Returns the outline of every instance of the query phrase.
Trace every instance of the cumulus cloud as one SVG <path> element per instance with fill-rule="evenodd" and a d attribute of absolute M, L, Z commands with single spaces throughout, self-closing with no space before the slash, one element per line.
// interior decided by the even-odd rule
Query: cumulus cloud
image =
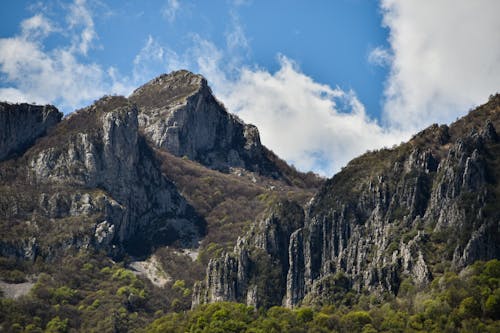
<path fill-rule="evenodd" d="M 318 83 L 300 71 L 296 64 L 285 56 L 279 56 L 280 69 L 274 73 L 261 69 L 244 69 L 236 82 L 230 82 L 231 87 L 225 90 L 221 97 L 231 111 L 235 112 L 245 120 L 254 124 L 259 128 L 263 142 L 268 145 L 280 156 L 291 162 L 301 170 L 313 170 L 329 177 L 354 157 L 370 149 L 391 145 L 402 138 L 403 133 L 386 131 L 366 115 L 364 107 L 353 91 L 344 91 L 338 87 L 334 88 Z"/>
<path fill-rule="evenodd" d="M 462 115 L 470 108 L 486 101 L 489 95 L 500 91 L 500 45 L 499 41 L 500 21 L 497 16 L 500 11 L 500 2 L 495 0 L 468 1 L 464 0 L 441 0 L 431 1 L 409 0 L 381 0 L 384 24 L 390 29 L 389 41 L 393 56 L 385 93 L 384 119 L 390 126 L 402 128 L 420 128 L 434 122 L 449 122 Z"/>
<path fill-rule="evenodd" d="M 76 106 L 80 101 L 90 99 L 102 93 L 102 88 L 97 84 L 103 80 L 102 70 L 96 64 L 80 64 L 70 50 L 64 49 L 57 49 L 50 52 L 45 52 L 40 44 L 25 36 L 17 37 L 0 39 L 0 70 L 15 87 L 1 90 L 0 98 L 6 100 L 16 97 L 16 101 L 20 101 L 46 103 L 59 101 L 65 106 Z"/>
<path fill-rule="evenodd" d="M 106 93 L 122 93 L 130 89 L 125 84 L 117 81 L 122 80 L 115 69 L 104 70 L 100 65 L 87 61 L 85 56 L 97 37 L 91 12 L 83 0 L 75 0 L 68 8 L 66 19 L 68 25 L 64 27 L 57 27 L 42 13 L 38 13 L 20 23 L 21 32 L 17 35 L 9 38 L 0 38 L 0 71 L 3 76 L 3 86 L 0 90 L 0 100 L 19 102 L 53 103 L 67 112 L 86 104 Z M 43 40 L 52 33 L 56 33 L 67 38 L 67 44 L 50 49 L 46 49 L 43 44 Z"/>

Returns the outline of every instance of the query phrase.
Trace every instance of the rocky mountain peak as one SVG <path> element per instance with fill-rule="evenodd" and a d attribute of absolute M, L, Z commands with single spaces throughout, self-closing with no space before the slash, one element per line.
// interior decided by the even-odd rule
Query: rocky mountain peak
<path fill-rule="evenodd" d="M 215 98 L 204 77 L 185 70 L 181 70 L 159 76 L 139 88 L 129 97 L 130 101 L 136 104 L 139 110 L 139 126 L 146 136 L 157 148 L 164 149 L 177 156 L 185 156 L 210 168 L 226 172 L 233 168 L 241 168 L 275 178 L 283 177 L 282 172 L 279 168 L 271 159 L 271 153 L 261 144 L 258 130 L 255 126 L 246 124 L 236 116 L 228 112 L 222 103 Z"/>
<path fill-rule="evenodd" d="M 157 246 L 178 242 L 184 246 L 194 246 L 204 232 L 204 221 L 178 192 L 174 184 L 162 174 L 161 165 L 153 151 L 139 131 L 137 107 L 125 98 L 118 96 L 106 96 L 86 108 L 77 111 L 63 120 L 41 139 L 19 159 L 0 165 L 0 172 L 2 196 L 0 200 L 0 215 L 5 222 L 1 225 L 3 237 L 0 241 L 0 254 L 33 258 L 37 256 L 52 258 L 70 250 L 76 250 L 92 246 L 117 256 L 129 253 L 138 255 L 146 254 Z M 27 252 L 23 244 L 31 244 Z"/>
<path fill-rule="evenodd" d="M 134 91 L 129 97 L 130 100 L 139 105 L 146 112 L 152 109 L 165 107 L 171 105 L 175 105 L 184 103 L 188 97 L 193 95 L 202 90 L 208 90 L 207 93 L 210 93 L 206 79 L 202 76 L 185 70 L 178 70 L 167 74 L 163 74 L 151 80 Z"/>
<path fill-rule="evenodd" d="M 195 246 L 206 231 L 206 221 L 177 190 L 173 176 L 164 174 L 164 155 L 184 157 L 216 170 L 228 171 L 234 167 L 257 173 L 261 176 L 282 180 L 282 170 L 295 177 L 300 175 L 269 151 L 261 144 L 257 127 L 246 124 L 226 110 L 216 99 L 202 76 L 183 70 L 159 76 L 138 89 L 128 98 L 121 96 L 104 96 L 89 106 L 76 111 L 61 120 L 62 115 L 52 106 L 17 105 L 1 104 L 0 148 L 7 160 L 0 163 L 0 211 L 1 225 L 0 254 L 33 259 L 38 256 L 51 259 L 71 249 L 76 250 L 92 246 L 115 256 L 126 254 L 143 255 L 160 246 L 174 243 L 188 247 Z M 303 179 L 291 178 L 307 186 L 316 182 L 304 175 Z M 18 159 L 8 159 L 12 153 L 18 153 Z"/>

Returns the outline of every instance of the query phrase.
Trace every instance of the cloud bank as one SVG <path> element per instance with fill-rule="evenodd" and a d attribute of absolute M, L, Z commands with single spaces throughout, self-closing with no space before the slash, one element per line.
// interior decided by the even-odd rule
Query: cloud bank
<path fill-rule="evenodd" d="M 495 0 L 436 0 L 432 1 L 410 0 L 382 0 L 383 22 L 390 30 L 389 42 L 392 54 L 390 65 L 390 71 L 385 92 L 384 120 L 392 127 L 417 129 L 434 122 L 449 122 L 466 113 L 467 109 L 485 102 L 489 95 L 500 91 L 500 21 L 497 16 L 500 11 L 500 2 Z"/>
<path fill-rule="evenodd" d="M 230 110 L 249 122 L 256 124 L 260 131 L 263 143 L 267 144 L 281 156 L 302 170 L 314 170 L 321 174 L 330 176 L 352 158 L 370 149 L 391 145 L 401 139 L 403 133 L 386 131 L 366 115 L 364 107 L 353 91 L 344 91 L 338 87 L 334 88 L 316 82 L 305 74 L 288 58 L 280 56 L 280 69 L 273 74 L 263 69 L 244 69 L 237 81 L 231 83 L 231 88 L 221 95 Z"/>

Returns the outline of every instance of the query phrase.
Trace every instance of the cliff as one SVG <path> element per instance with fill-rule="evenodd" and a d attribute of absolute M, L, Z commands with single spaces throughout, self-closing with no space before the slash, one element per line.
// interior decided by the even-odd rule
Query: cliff
<path fill-rule="evenodd" d="M 182 70 L 157 77 L 136 90 L 129 97 L 130 101 L 136 104 L 140 110 L 139 121 L 139 126 L 148 138 L 156 147 L 164 149 L 177 156 L 185 156 L 210 168 L 226 172 L 233 168 L 241 168 L 275 178 L 284 178 L 283 172 L 268 156 L 270 152 L 261 144 L 258 129 L 254 126 L 243 123 L 238 117 L 227 112 L 225 108 L 213 95 L 204 77 Z"/>
<path fill-rule="evenodd" d="M 331 304 L 333 299 L 351 290 L 357 293 L 366 291 L 380 296 L 387 292 L 397 294 L 403 280 L 418 288 L 426 285 L 432 277 L 451 269 L 458 271 L 478 260 L 486 260 L 500 257 L 499 207 L 500 145 L 495 128 L 500 126 L 500 95 L 495 95 L 490 101 L 448 127 L 434 125 L 414 136 L 410 141 L 395 148 L 369 152 L 353 160 L 339 173 L 327 181 L 306 207 L 303 214 L 296 214 L 292 217 L 277 219 L 275 211 L 240 241 L 233 251 L 211 261 L 207 269 L 205 280 L 198 285 L 193 300 L 193 305 L 222 300 L 234 300 L 260 306 L 281 305 L 292 307 L 302 304 Z M 272 291 L 261 288 L 255 280 L 267 282 Z M 261 270 L 254 268 L 268 261 L 270 270 Z M 282 226 L 295 226 L 284 233 L 275 233 Z M 275 226 L 271 228 L 264 227 L 274 220 Z"/>
<path fill-rule="evenodd" d="M 11 104 L 3 102 L 0 105 L 0 161 L 5 159 L 15 154 L 19 154 L 33 144 L 36 139 L 45 134 L 48 130 L 59 122 L 63 115 L 53 105 L 41 106 L 25 104 Z"/>
<path fill-rule="evenodd" d="M 0 168 L 1 187 L 0 208 L 2 235 L 0 250 L 3 256 L 14 255 L 33 259 L 38 255 L 49 258 L 71 249 L 77 250 L 90 247 L 104 250 L 115 256 L 119 256 L 126 252 L 133 254 L 146 254 L 157 246 L 179 241 L 186 246 L 194 246 L 204 233 L 204 221 L 177 191 L 176 187 L 161 173 L 160 163 L 139 132 L 137 108 L 122 97 L 104 97 L 91 106 L 76 112 L 62 121 L 46 136 L 41 139 L 20 158 L 4 162 Z"/>
<path fill-rule="evenodd" d="M 230 230 L 239 229 L 263 211 L 267 204 L 260 196 L 273 198 L 290 196 L 304 201 L 323 180 L 313 174 L 302 174 L 289 166 L 261 144 L 258 131 L 254 126 L 245 124 L 216 100 L 203 77 L 186 71 L 177 71 L 157 77 L 136 90 L 130 97 L 107 96 L 61 120 L 61 115 L 54 107 L 2 104 L 1 152 L 6 160 L 0 163 L 0 227 L 3 231 L 0 248 L 1 255 L 33 259 L 38 256 L 52 258 L 67 250 L 98 249 L 117 257 L 127 254 L 142 255 L 150 253 L 160 246 L 174 244 L 183 247 L 196 247 L 206 234 L 208 241 L 223 240 L 225 244 L 234 244 L 237 234 Z M 230 187 L 238 190 L 234 197 L 220 191 Z M 233 226 L 224 226 L 218 221 L 222 218 Z M 207 178 L 212 180 L 209 187 L 205 186 Z M 239 211 L 228 211 L 231 206 Z M 199 176 L 189 176 L 193 172 Z"/>

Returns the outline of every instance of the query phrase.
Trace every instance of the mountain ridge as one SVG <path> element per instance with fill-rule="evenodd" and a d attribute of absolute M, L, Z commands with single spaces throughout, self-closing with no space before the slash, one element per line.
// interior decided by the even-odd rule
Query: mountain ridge
<path fill-rule="evenodd" d="M 206 223 L 178 191 L 174 183 L 183 176 L 168 172 L 169 180 L 165 176 L 162 151 L 198 162 L 207 167 L 227 173 L 252 172 L 265 183 L 275 178 L 278 183 L 272 187 L 281 187 L 281 182 L 292 191 L 297 186 L 314 187 L 322 181 L 314 175 L 304 175 L 291 168 L 261 144 L 257 129 L 227 112 L 215 98 L 203 77 L 186 71 L 176 71 L 156 78 L 135 90 L 129 98 L 121 96 L 105 96 L 87 107 L 77 110 L 61 120 L 61 116 L 54 107 L 33 107 L 44 120 L 46 109 L 60 117 L 46 126 L 42 123 L 40 132 L 21 155 L 0 165 L 0 175 L 3 180 L 2 219 L 10 225 L 16 221 L 22 224 L 32 224 L 39 228 L 37 220 L 42 218 L 48 229 L 52 219 L 60 220 L 61 234 L 67 234 L 61 248 L 103 247 L 114 256 L 121 256 L 127 252 L 147 254 L 158 246 L 179 242 L 184 246 L 195 247 L 205 234 Z M 24 242 L 33 243 L 28 252 L 30 258 L 46 252 L 48 245 L 39 245 L 41 235 L 33 231 L 39 236 L 17 241 L 1 247 L 3 253 L 23 253 Z M 184 192 L 193 204 L 201 200 L 209 200 L 208 193 L 201 193 L 201 199 L 196 199 L 188 192 Z M 163 142 L 156 140 L 155 131 L 149 131 L 148 123 L 156 130 L 161 128 Z M 80 216 L 89 221 L 84 232 L 77 221 Z M 182 142 L 182 145 L 165 147 L 164 142 Z M 28 193 L 39 198 L 33 201 L 22 193 Z M 22 185 L 23 191 L 18 194 L 15 188 Z M 154 121 L 145 119 L 151 114 L 155 116 Z M 18 107 L 22 110 L 31 107 L 23 104 Z M 4 131 L 14 137 L 20 133 Z M 68 234 L 63 229 L 76 229 Z M 9 109 L 17 106 L 5 104 Z M 158 229 L 148 229 L 148 224 Z M 21 207 L 13 212 L 12 207 Z M 17 236 L 6 231 L 6 235 Z"/>
<path fill-rule="evenodd" d="M 495 127 L 500 125 L 500 95 L 490 97 L 490 101 L 448 127 L 433 125 L 414 136 L 409 142 L 392 149 L 384 149 L 364 154 L 356 158 L 324 184 L 305 208 L 306 219 L 297 229 L 280 236 L 266 227 L 277 213 L 272 211 L 250 232 L 239 240 L 233 251 L 211 261 L 208 266 L 205 280 L 197 285 L 193 300 L 194 305 L 216 301 L 237 301 L 256 306 L 285 305 L 291 307 L 319 302 L 330 294 L 338 281 L 336 275 L 341 274 L 352 290 L 358 293 L 365 291 L 380 295 L 386 292 L 397 294 L 402 281 L 406 279 L 419 288 L 428 284 L 432 277 L 446 269 L 460 270 L 478 260 L 488 260 L 500 257 L 498 221 L 499 173 L 497 160 L 500 147 Z M 280 275 L 282 287 L 286 283 L 286 290 L 270 294 L 258 281 L 269 279 Z M 267 268 L 259 268 L 258 262 L 263 257 L 269 261 Z M 283 243 L 281 249 L 268 245 Z M 266 243 L 257 242 L 261 238 L 271 239 Z M 285 267 L 274 271 L 270 267 Z M 290 239 L 282 242 L 283 237 Z"/>
<path fill-rule="evenodd" d="M 391 314 L 387 307 L 414 302 L 425 310 L 407 324 L 428 328 L 434 308 L 448 309 L 425 300 L 432 292 L 447 301 L 455 325 L 461 320 L 468 326 L 464 313 L 482 314 L 479 324 L 496 319 L 495 300 L 500 293 L 498 260 L 480 261 L 500 258 L 500 204 L 500 142 L 496 129 L 500 128 L 500 95 L 492 96 L 489 101 L 448 126 L 433 124 L 397 147 L 368 152 L 350 161 L 340 172 L 325 181 L 312 173 L 299 173 L 262 144 L 257 129 L 229 113 L 214 96 L 204 77 L 181 70 L 152 79 L 128 96 L 106 96 L 64 118 L 54 107 L 2 104 L 2 108 L 19 109 L 18 119 L 0 124 L 0 133 L 9 133 L 3 127 L 22 128 L 22 112 L 36 112 L 28 121 L 38 130 L 25 141 L 0 136 L 0 147 L 9 152 L 0 163 L 0 269 L 1 287 L 15 289 L 18 282 L 30 281 L 27 294 L 16 300 L 0 299 L 0 326 L 13 330 L 50 327 L 57 324 L 79 331 L 138 331 L 160 316 L 159 323 L 186 325 L 186 318 L 202 313 L 190 327 L 206 328 L 206 320 L 228 319 L 234 311 L 243 311 L 258 323 L 261 314 L 284 316 L 279 323 L 295 320 L 294 327 L 306 327 L 312 323 L 340 331 L 383 330 L 380 311 L 407 319 L 408 313 Z M 458 284 L 473 285 L 480 278 L 481 295 L 471 300 L 470 291 L 446 299 Z M 246 303 L 252 307 L 225 303 L 208 304 L 223 301 Z"/>

